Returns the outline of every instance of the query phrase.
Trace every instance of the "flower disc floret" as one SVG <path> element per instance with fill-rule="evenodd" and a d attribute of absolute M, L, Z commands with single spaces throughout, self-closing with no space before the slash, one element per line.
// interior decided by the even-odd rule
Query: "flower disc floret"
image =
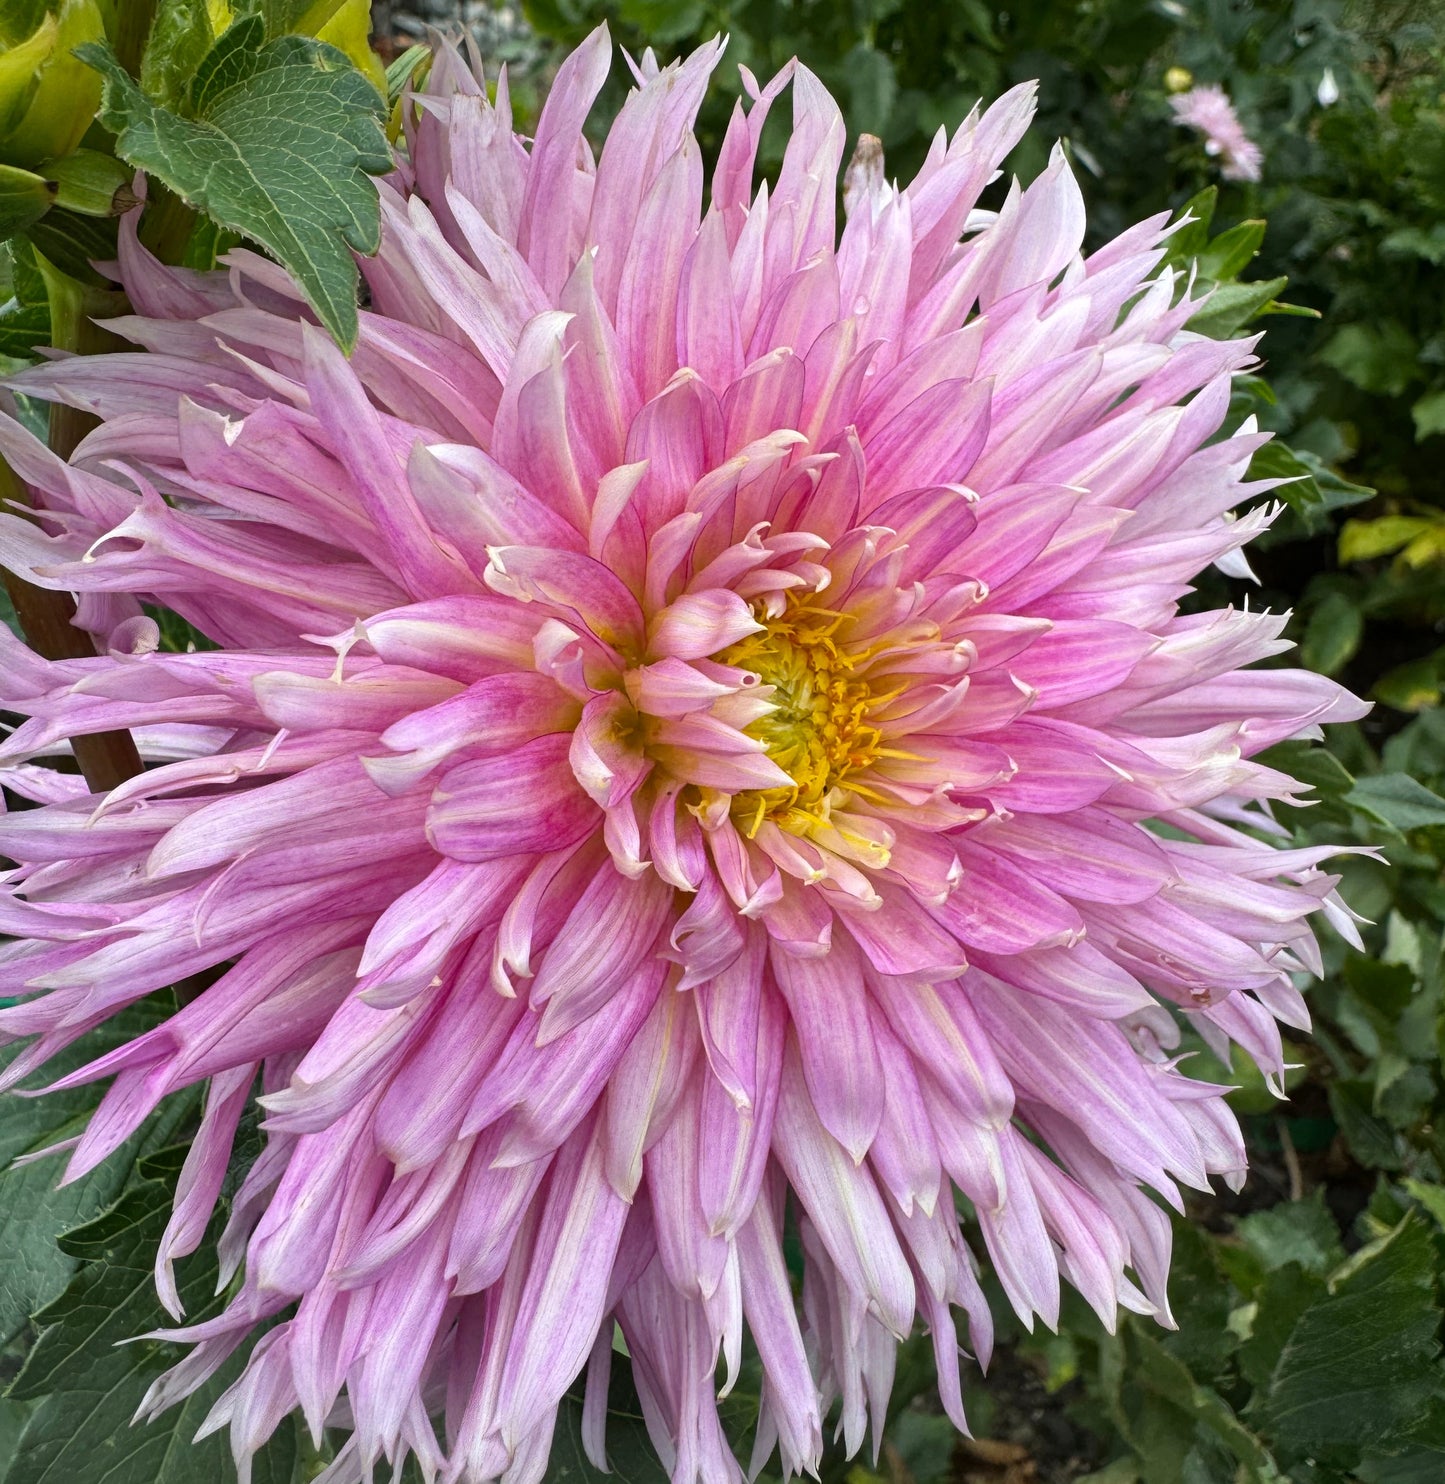
<path fill-rule="evenodd" d="M 745 732 L 763 743 L 770 758 L 791 777 L 792 786 L 746 792 L 735 797 L 732 808 L 747 836 L 754 837 L 764 818 L 800 833 L 828 823 L 833 801 L 845 801 L 849 792 L 867 796 L 866 782 L 859 777 L 884 751 L 882 733 L 868 721 L 872 710 L 893 697 L 876 695 L 865 671 L 870 654 L 854 655 L 839 637 L 850 615 L 811 605 L 790 601 L 781 616 L 763 619 L 763 631 L 735 643 L 717 657 L 722 663 L 755 673 L 769 689 L 759 694 L 775 709 L 749 724 Z"/>

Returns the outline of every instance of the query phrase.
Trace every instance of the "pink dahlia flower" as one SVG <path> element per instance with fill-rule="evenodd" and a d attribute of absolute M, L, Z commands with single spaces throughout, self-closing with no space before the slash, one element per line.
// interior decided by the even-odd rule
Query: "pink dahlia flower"
<path fill-rule="evenodd" d="M 1169 102 L 1178 123 L 1191 128 L 1203 136 L 1205 152 L 1220 161 L 1220 172 L 1225 180 L 1255 182 L 1260 179 L 1263 154 L 1259 147 L 1245 132 L 1225 91 L 1217 85 L 1202 85 L 1170 97 Z"/>
<path fill-rule="evenodd" d="M 722 45 L 661 70 L 649 59 L 596 160 L 582 130 L 611 58 L 601 29 L 564 63 L 530 146 L 454 55 L 440 54 L 398 171 L 382 188 L 384 233 L 351 361 L 317 330 L 285 273 L 245 250 L 211 275 L 160 267 L 126 230 L 118 272 L 136 312 L 111 324 L 137 352 L 48 362 L 11 383 L 103 419 L 66 465 L 7 419 L 0 446 L 44 506 L 40 522 L 0 518 L 0 555 L 38 584 L 75 591 L 102 655 L 50 664 L 5 638 L 2 702 L 30 716 L 2 747 L 11 788 L 42 805 L 0 821 L 8 872 L 0 1029 L 24 1038 L 12 1082 L 139 997 L 196 974 L 211 981 L 165 1023 L 54 1084 L 111 1083 L 70 1157 L 70 1178 L 102 1161 L 170 1091 L 203 1081 L 209 1090 L 155 1267 L 162 1297 L 179 1311 L 171 1264 L 201 1243 L 242 1111 L 259 1089 L 266 1142 L 232 1204 L 221 1267 L 240 1284 L 221 1317 L 170 1332 L 195 1347 L 148 1395 L 147 1412 L 184 1397 L 275 1315 L 207 1426 L 229 1425 L 240 1468 L 287 1412 L 352 1431 L 327 1480 L 352 1482 L 409 1453 L 448 1484 L 541 1479 L 561 1397 L 586 1370 L 586 1446 L 600 1460 L 609 1360 L 620 1328 L 654 1442 L 679 1484 L 740 1479 L 716 1412 L 749 1331 L 763 1370 L 758 1453 L 812 1471 L 833 1401 L 849 1451 L 883 1418 L 898 1339 L 920 1320 L 935 1343 L 943 1403 L 962 1427 L 955 1306 L 982 1363 L 992 1335 L 976 1265 L 987 1260 L 1020 1317 L 1054 1323 L 1066 1279 L 1112 1324 L 1118 1305 L 1167 1320 L 1168 1201 L 1244 1171 L 1245 1149 L 1220 1087 L 1191 1080 L 1175 1062 L 1182 1022 L 1280 1075 L 1278 1021 L 1306 1023 L 1293 975 L 1319 966 L 1308 917 L 1321 907 L 1348 928 L 1316 852 L 1274 848 L 1267 805 L 1298 786 L 1251 755 L 1363 708 L 1319 675 L 1242 668 L 1282 650 L 1280 617 L 1240 610 L 1179 614 L 1191 578 L 1269 524 L 1244 476 L 1258 433 L 1215 439 L 1251 345 L 1189 334 L 1194 304 L 1161 261 L 1162 215 L 1083 258 L 1084 208 L 1063 156 L 991 214 L 975 205 L 1032 114 L 1026 87 L 942 136 L 906 190 L 887 182 L 875 140 L 860 144 L 834 221 L 846 126 L 818 79 L 795 63 L 736 110 L 707 194 L 692 123 Z M 157 764 L 104 796 L 32 763 L 80 733 L 131 727 Z M 763 120 L 790 83 L 794 126 L 777 181 L 753 182 Z M 179 612 L 217 647 L 169 654 L 133 594 Z M 785 1220 L 802 1234 L 801 1296 L 782 1257 Z"/>

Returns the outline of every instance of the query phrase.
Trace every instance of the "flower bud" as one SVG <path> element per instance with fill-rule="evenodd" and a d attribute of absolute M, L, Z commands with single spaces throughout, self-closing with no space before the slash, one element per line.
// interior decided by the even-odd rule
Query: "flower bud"
<path fill-rule="evenodd" d="M 139 202 L 132 188 L 134 170 L 112 156 L 88 149 L 81 149 L 46 164 L 42 173 L 54 192 L 54 205 L 87 215 L 103 217 L 122 214 Z"/>

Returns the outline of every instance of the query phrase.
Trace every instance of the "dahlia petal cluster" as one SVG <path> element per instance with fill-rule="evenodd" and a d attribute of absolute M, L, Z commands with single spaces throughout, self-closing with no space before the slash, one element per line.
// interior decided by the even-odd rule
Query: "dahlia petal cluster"
<path fill-rule="evenodd" d="M 1168 101 L 1178 123 L 1203 135 L 1205 152 L 1220 161 L 1220 173 L 1226 181 L 1255 182 L 1260 181 L 1263 154 L 1260 148 L 1246 133 L 1226 92 L 1217 84 L 1197 86 L 1170 97 Z"/>
<path fill-rule="evenodd" d="M 39 521 L 0 515 L 0 559 L 41 585 L 75 592 L 98 656 L 48 663 L 0 631 L 0 701 L 27 718 L 0 747 L 6 786 L 37 806 L 1 818 L 3 1036 L 26 1041 L 6 1076 L 12 1084 L 138 998 L 195 975 L 204 986 L 164 1023 L 52 1084 L 110 1083 L 69 1157 L 67 1179 L 93 1169 L 177 1088 L 207 1088 L 155 1274 L 188 1355 L 151 1389 L 146 1414 L 189 1395 L 243 1344 L 250 1357 L 206 1425 L 229 1428 L 240 1471 L 288 1412 L 350 1435 L 325 1480 L 349 1484 L 414 1454 L 427 1480 L 537 1484 L 563 1396 L 585 1372 L 585 1446 L 602 1463 L 609 1364 L 621 1334 L 654 1443 L 678 1484 L 742 1479 L 717 1412 L 749 1336 L 763 1375 L 756 1460 L 814 1472 L 831 1414 L 850 1453 L 883 1421 L 898 1339 L 920 1322 L 933 1337 L 943 1405 L 962 1428 L 959 1342 L 986 1364 L 993 1327 L 977 1274 L 987 1262 L 1022 1320 L 1054 1324 L 1067 1281 L 1112 1325 L 1119 1306 L 1168 1322 L 1169 1205 L 1246 1165 L 1223 1087 L 1191 1079 L 1176 1057 L 1183 1025 L 1281 1075 L 1279 1023 L 1307 1023 L 1295 977 L 1320 966 L 1310 915 L 1353 929 L 1315 850 L 1281 849 L 1268 807 L 1298 786 L 1253 755 L 1364 708 L 1324 677 L 1251 663 L 1280 653 L 1282 619 L 1254 611 L 1178 612 L 1192 578 L 1270 523 L 1244 470 L 1263 439 L 1250 425 L 1218 438 L 1250 341 L 1213 342 L 1185 329 L 1198 303 L 1163 259 L 1164 215 L 1083 257 L 1084 206 L 1063 154 L 992 212 L 977 203 L 1032 116 L 1024 87 L 937 141 L 906 189 L 888 182 L 877 140 L 858 142 L 834 218 L 847 130 L 833 99 L 801 64 L 744 89 L 708 187 L 692 126 L 722 44 L 663 68 L 648 55 L 598 157 L 582 131 L 611 59 L 604 29 L 566 60 L 530 142 L 514 133 L 507 96 L 441 50 L 382 198 L 384 230 L 350 360 L 316 326 L 284 272 L 244 249 L 213 274 L 161 267 L 124 226 L 117 271 L 135 313 L 109 323 L 136 351 L 48 361 L 9 384 L 102 419 L 66 463 L 5 417 L 0 450 L 34 492 Z M 220 1236 L 225 1312 L 185 1325 L 172 1266 L 202 1243 L 243 1113 L 257 1098 L 265 1137 Z M 36 761 L 109 728 L 132 728 L 150 766 L 104 796 Z M 792 130 L 776 181 L 754 179 L 763 124 L 791 87 Z M 180 613 L 215 647 L 166 653 L 140 598 Z"/>

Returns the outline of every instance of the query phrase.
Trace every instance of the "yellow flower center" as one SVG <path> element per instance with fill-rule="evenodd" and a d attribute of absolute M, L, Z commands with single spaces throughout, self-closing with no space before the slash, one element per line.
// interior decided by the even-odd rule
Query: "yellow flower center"
<path fill-rule="evenodd" d="M 827 824 L 840 787 L 867 794 L 855 777 L 885 752 L 879 730 L 868 722 L 870 710 L 890 697 L 878 695 L 858 668 L 869 654 L 852 655 L 836 639 L 848 615 L 791 601 L 782 616 L 756 615 L 766 627 L 716 655 L 721 663 L 749 670 L 774 689 L 769 699 L 776 710 L 749 725 L 746 733 L 765 744 L 769 756 L 793 779 L 793 786 L 743 792 L 733 798 L 732 812 L 750 838 L 767 818 L 796 833 L 807 834 L 813 827 Z"/>

